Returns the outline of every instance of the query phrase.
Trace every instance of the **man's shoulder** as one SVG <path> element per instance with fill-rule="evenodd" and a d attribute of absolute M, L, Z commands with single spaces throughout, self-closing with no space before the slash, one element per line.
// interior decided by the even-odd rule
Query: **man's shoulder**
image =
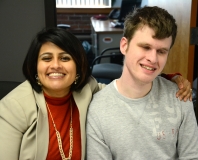
<path fill-rule="evenodd" d="M 155 103 L 158 103 L 162 105 L 166 104 L 170 105 L 171 104 L 180 105 L 180 103 L 176 97 L 176 93 L 178 90 L 178 88 L 176 84 L 163 78 L 164 77 L 157 77 L 153 82 L 152 92 L 151 96 L 153 97 L 153 101 L 155 101 Z"/>
<path fill-rule="evenodd" d="M 154 82 L 158 89 L 167 90 L 169 91 L 169 94 L 172 90 L 174 92 L 178 90 L 178 88 L 177 84 L 173 82 L 162 77 L 158 76 L 154 81 Z"/>
<path fill-rule="evenodd" d="M 113 84 L 113 82 L 111 82 L 111 83 L 107 85 L 101 90 L 96 93 L 95 93 L 93 97 L 96 98 L 104 98 L 110 96 L 111 96 Z"/>
<path fill-rule="evenodd" d="M 91 107 L 98 108 L 98 109 L 102 107 L 102 109 L 105 105 L 106 107 L 106 104 L 111 104 L 112 101 L 114 101 L 114 96 L 115 98 L 114 93 L 115 93 L 114 90 L 113 82 L 109 83 L 111 84 L 106 85 L 106 87 L 105 87 L 101 90 L 94 94 L 93 98 L 90 104 Z"/>
<path fill-rule="evenodd" d="M 161 101 L 165 104 L 175 104 L 172 106 L 176 106 L 182 109 L 187 108 L 187 111 L 190 107 L 188 106 L 192 106 L 192 102 L 191 101 L 183 102 L 185 101 L 180 101 L 179 98 L 176 98 L 176 93 L 179 89 L 176 83 L 170 81 L 162 77 L 157 77 L 154 81 L 155 85 L 154 94 L 154 96 L 157 96 L 156 100 Z M 187 107 L 184 107 L 185 106 Z"/>

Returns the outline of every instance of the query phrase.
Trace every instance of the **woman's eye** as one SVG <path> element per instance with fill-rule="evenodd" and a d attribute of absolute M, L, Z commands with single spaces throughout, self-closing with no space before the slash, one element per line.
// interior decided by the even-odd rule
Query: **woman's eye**
<path fill-rule="evenodd" d="M 69 61 L 71 59 L 68 57 L 61 57 L 61 60 L 64 61 Z"/>
<path fill-rule="evenodd" d="M 51 57 L 43 57 L 42 60 L 46 61 L 50 61 L 51 59 Z"/>

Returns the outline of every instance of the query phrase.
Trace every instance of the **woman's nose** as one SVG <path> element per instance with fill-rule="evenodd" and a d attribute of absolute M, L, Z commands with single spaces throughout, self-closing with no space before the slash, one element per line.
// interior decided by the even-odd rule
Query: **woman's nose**
<path fill-rule="evenodd" d="M 55 68 L 59 68 L 61 65 L 59 61 L 57 60 L 59 59 L 54 59 L 51 64 L 52 67 Z"/>

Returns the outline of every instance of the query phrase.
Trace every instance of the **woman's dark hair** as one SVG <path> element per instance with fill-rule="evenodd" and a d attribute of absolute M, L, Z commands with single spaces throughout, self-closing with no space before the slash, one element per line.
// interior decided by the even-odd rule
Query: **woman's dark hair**
<path fill-rule="evenodd" d="M 77 84 L 72 84 L 71 89 L 71 91 L 76 91 L 81 89 L 87 83 L 88 79 L 91 74 L 89 65 L 85 51 L 80 41 L 71 33 L 70 32 L 60 28 L 46 28 L 39 32 L 33 40 L 30 46 L 23 64 L 23 73 L 26 78 L 30 83 L 33 89 L 38 93 L 42 91 L 42 90 L 41 86 L 37 84 L 37 81 L 35 77 L 37 74 L 37 65 L 38 55 L 41 47 L 44 43 L 49 42 L 53 43 L 72 56 L 73 60 L 75 61 L 77 70 L 76 73 L 80 75 L 80 77 L 78 80 Z"/>

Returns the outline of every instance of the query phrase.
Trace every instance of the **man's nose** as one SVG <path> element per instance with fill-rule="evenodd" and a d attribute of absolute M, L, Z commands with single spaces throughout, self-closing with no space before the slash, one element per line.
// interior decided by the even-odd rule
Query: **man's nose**
<path fill-rule="evenodd" d="M 158 51 L 152 50 L 148 52 L 146 56 L 146 59 L 152 63 L 156 63 L 158 60 L 157 56 L 157 52 Z"/>

